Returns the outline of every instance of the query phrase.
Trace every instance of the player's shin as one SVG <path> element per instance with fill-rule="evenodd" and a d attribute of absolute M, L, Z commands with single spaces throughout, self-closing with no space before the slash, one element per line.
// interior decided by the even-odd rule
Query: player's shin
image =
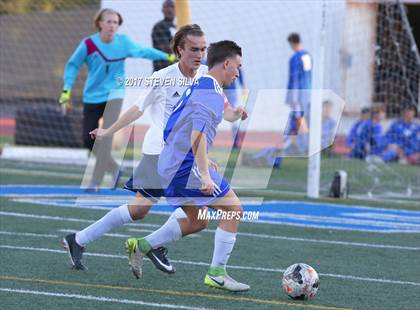
<path fill-rule="evenodd" d="M 185 214 L 181 208 L 177 208 L 171 215 L 167 221 L 157 230 L 145 237 L 144 239 L 150 244 L 151 248 L 157 248 L 178 240 L 182 238 L 182 232 L 178 220 L 179 219 L 185 218 Z"/>
<path fill-rule="evenodd" d="M 108 212 L 107 214 L 97 221 L 84 229 L 76 233 L 76 241 L 79 245 L 84 246 L 100 237 L 109 231 L 115 228 L 133 221 L 129 213 L 127 204 L 123 204 L 123 205 Z"/>

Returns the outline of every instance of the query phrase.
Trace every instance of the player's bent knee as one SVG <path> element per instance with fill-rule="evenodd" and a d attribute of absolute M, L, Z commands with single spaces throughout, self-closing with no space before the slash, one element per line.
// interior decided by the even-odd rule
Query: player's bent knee
<path fill-rule="evenodd" d="M 140 220 L 142 219 L 148 214 L 150 207 L 145 206 L 141 205 L 129 205 L 129 209 L 130 215 L 134 221 L 136 220 Z"/>
<path fill-rule="evenodd" d="M 239 216 L 242 217 L 243 213 L 243 209 L 242 206 L 238 205 L 240 206 L 235 206 L 234 212 Z"/>
<path fill-rule="evenodd" d="M 197 215 L 191 216 L 188 218 L 189 224 L 191 228 L 194 232 L 197 232 L 207 228 L 209 223 L 209 219 L 205 218 L 198 218 L 198 213 Z"/>
<path fill-rule="evenodd" d="M 234 211 L 235 212 L 241 213 L 241 214 L 243 213 L 243 209 L 240 201 L 239 198 L 235 197 L 235 198 L 231 200 L 231 205 L 230 210 Z"/>
<path fill-rule="evenodd" d="M 195 226 L 196 230 L 196 231 L 200 231 L 207 228 L 209 223 L 209 220 L 207 219 L 201 219 L 203 220 L 199 220 L 195 223 L 196 227 Z"/>

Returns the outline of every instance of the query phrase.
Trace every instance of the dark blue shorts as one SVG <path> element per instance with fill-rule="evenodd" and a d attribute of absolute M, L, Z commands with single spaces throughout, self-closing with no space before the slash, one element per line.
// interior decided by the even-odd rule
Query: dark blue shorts
<path fill-rule="evenodd" d="M 128 180 L 124 186 L 124 189 L 132 191 L 137 193 L 138 192 L 144 197 L 148 198 L 155 203 L 164 195 L 164 191 L 162 188 L 160 176 L 158 174 L 157 170 L 159 155 L 150 155 L 144 154 L 142 159 L 136 168 L 134 172 L 132 177 Z"/>

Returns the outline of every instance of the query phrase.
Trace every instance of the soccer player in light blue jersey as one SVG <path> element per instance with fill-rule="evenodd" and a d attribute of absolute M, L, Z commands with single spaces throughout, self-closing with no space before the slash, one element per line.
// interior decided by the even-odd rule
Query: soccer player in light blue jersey
<path fill-rule="evenodd" d="M 224 104 L 223 86 L 229 84 L 238 77 L 242 54 L 241 49 L 234 41 L 221 41 L 210 45 L 208 52 L 208 60 L 209 74 L 200 78 L 194 85 L 186 90 L 172 112 L 166 124 L 164 131 L 165 146 L 159 158 L 158 169 L 168 202 L 175 207 L 190 208 L 197 208 L 208 207 L 225 212 L 226 216 L 221 217 L 215 235 L 215 242 L 212 262 L 204 281 L 207 286 L 232 291 L 244 291 L 249 290 L 249 286 L 233 279 L 226 273 L 226 266 L 236 240 L 237 231 L 242 212 L 241 203 L 227 181 L 222 178 L 213 167 L 209 165 L 208 150 L 214 140 L 217 126 L 223 120 Z M 135 242 L 142 252 L 146 252 L 150 247 L 147 238 L 138 239 L 132 238 L 126 242 Z M 171 242 L 172 237 L 168 236 L 166 242 Z M 162 234 L 161 241 L 166 237 Z"/>
<path fill-rule="evenodd" d="M 85 147 L 92 151 L 94 143 L 89 133 L 98 127 L 100 118 L 104 118 L 103 128 L 108 127 L 117 120 L 121 109 L 125 85 L 125 59 L 130 58 L 143 58 L 153 60 L 175 60 L 175 56 L 152 48 L 142 46 L 134 42 L 126 35 L 117 32 L 123 21 L 122 16 L 113 9 L 106 8 L 99 11 L 95 18 L 95 26 L 98 32 L 83 39 L 66 64 L 64 75 L 64 85 L 60 99 L 60 103 L 67 108 L 71 105 L 71 91 L 82 65 L 86 63 L 88 72 L 83 93 L 83 142 Z M 97 159 L 89 189 L 95 191 L 99 188 L 105 172 L 111 172 L 114 176 L 113 186 L 117 186 L 119 175 L 119 167 L 111 155 L 112 137 L 100 142 L 94 149 Z M 104 114 L 106 107 L 108 111 Z"/>

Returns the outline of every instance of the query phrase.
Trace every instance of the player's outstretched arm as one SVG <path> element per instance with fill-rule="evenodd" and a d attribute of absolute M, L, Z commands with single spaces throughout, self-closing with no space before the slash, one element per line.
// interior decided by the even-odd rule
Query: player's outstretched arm
<path fill-rule="evenodd" d="M 137 58 L 143 58 L 153 60 L 162 60 L 167 61 L 174 62 L 177 60 L 176 59 L 175 55 L 166 53 L 154 48 L 149 47 L 145 47 L 136 43 L 133 41 L 127 36 L 125 36 L 128 48 L 128 53 L 130 57 Z"/>
<path fill-rule="evenodd" d="M 114 133 L 128 125 L 139 118 L 143 115 L 143 111 L 136 105 L 135 105 L 130 108 L 112 125 L 107 129 L 97 128 L 94 130 L 90 132 L 91 138 L 93 139 L 100 138 L 113 135 Z"/>
<path fill-rule="evenodd" d="M 202 185 L 200 189 L 204 194 L 209 195 L 213 194 L 214 190 L 214 184 L 211 179 L 209 173 L 208 164 L 209 166 L 207 155 L 207 141 L 206 134 L 199 131 L 193 130 L 191 134 L 191 141 L 192 149 L 199 172 L 200 172 L 201 178 L 200 180 Z"/>

